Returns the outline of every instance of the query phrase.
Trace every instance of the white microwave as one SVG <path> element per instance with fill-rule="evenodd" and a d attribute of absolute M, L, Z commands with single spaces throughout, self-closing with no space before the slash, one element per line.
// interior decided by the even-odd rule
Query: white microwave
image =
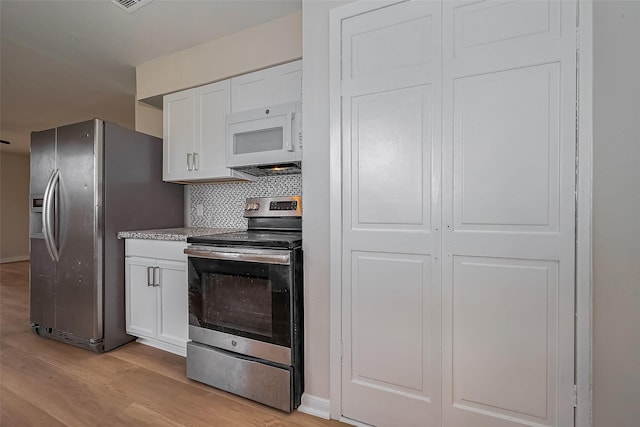
<path fill-rule="evenodd" d="M 257 175 L 266 175 L 276 173 L 299 173 L 302 156 L 302 115 L 299 102 L 292 102 L 229 114 L 226 121 L 227 144 L 226 151 L 226 166 L 238 170 Z"/>

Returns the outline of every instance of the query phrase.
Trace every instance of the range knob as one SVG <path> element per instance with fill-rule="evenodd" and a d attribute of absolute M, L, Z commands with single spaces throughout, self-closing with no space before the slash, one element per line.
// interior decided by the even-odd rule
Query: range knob
<path fill-rule="evenodd" d="M 259 209 L 259 204 L 257 203 L 247 203 L 245 209 L 245 210 L 250 211 L 255 211 Z"/>

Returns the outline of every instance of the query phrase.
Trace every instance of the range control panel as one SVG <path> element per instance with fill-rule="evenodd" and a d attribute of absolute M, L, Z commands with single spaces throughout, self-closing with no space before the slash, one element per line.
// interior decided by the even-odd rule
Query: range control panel
<path fill-rule="evenodd" d="M 278 197 L 248 198 L 245 205 L 244 216 L 247 217 L 278 217 L 289 216 L 300 217 L 302 214 L 301 196 L 282 196 Z"/>

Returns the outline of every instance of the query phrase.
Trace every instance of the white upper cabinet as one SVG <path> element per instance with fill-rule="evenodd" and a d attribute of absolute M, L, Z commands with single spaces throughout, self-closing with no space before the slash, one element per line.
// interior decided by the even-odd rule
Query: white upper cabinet
<path fill-rule="evenodd" d="M 165 96 L 163 102 L 163 180 L 170 181 L 189 179 L 193 174 L 191 165 L 194 148 L 195 137 L 194 108 L 193 90 L 188 90 Z"/>
<path fill-rule="evenodd" d="M 232 78 L 231 83 L 231 111 L 235 112 L 249 110 L 261 107 L 289 102 L 300 101 L 302 93 L 302 60 L 288 63 Z"/>
<path fill-rule="evenodd" d="M 225 168 L 225 125 L 226 115 L 230 110 L 230 81 L 226 80 L 211 84 L 167 95 L 163 98 L 163 132 L 164 136 L 163 159 L 163 180 L 179 182 L 201 182 L 236 179 L 251 179 L 247 175 Z"/>
<path fill-rule="evenodd" d="M 234 180 L 253 180 L 253 177 L 226 167 L 226 117 L 228 113 L 247 110 L 284 103 L 302 101 L 302 60 L 288 63 L 222 81 L 166 95 L 163 99 L 163 180 L 174 182 L 208 182 Z"/>

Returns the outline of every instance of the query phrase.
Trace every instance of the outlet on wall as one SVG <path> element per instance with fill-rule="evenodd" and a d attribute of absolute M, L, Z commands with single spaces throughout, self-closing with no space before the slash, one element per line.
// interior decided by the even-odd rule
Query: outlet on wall
<path fill-rule="evenodd" d="M 196 206 L 196 214 L 198 217 L 202 217 L 203 215 L 203 205 L 202 203 L 198 203 Z"/>

